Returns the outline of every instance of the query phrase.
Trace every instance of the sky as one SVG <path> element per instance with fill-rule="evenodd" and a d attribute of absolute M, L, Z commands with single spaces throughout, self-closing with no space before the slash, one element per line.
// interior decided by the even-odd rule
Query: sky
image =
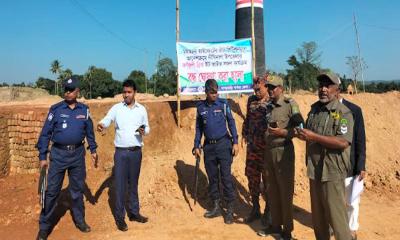
<path fill-rule="evenodd" d="M 40 77 L 56 78 L 49 70 L 52 60 L 59 60 L 64 69 L 69 67 L 75 74 L 84 74 L 90 65 L 111 70 L 114 79 L 124 80 L 132 70 L 143 70 L 149 75 L 155 72 L 155 66 L 159 57 L 170 57 L 176 62 L 175 28 L 176 24 L 175 0 L 134 1 L 130 0 L 43 0 L 39 1 L 23 0 L 0 0 L 0 81 L 9 83 L 34 82 Z M 267 68 L 277 72 L 285 72 L 289 67 L 286 61 L 304 42 L 315 41 L 321 54 L 321 67 L 331 69 L 340 74 L 350 75 L 350 70 L 346 63 L 346 56 L 357 55 L 356 40 L 353 22 L 353 12 L 356 16 L 359 30 L 361 54 L 368 66 L 364 74 L 366 80 L 387 80 L 400 79 L 400 64 L 396 61 L 400 55 L 400 21 L 398 17 L 400 0 L 338 0 L 332 1 L 310 0 L 264 0 L 264 24 Z M 180 0 L 181 23 L 180 28 L 180 41 L 218 41 L 234 39 L 235 21 L 235 0 Z"/>

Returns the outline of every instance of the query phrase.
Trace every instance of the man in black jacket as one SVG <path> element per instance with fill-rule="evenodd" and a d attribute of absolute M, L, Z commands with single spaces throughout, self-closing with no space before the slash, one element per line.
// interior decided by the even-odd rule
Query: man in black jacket
<path fill-rule="evenodd" d="M 366 156 L 366 141 L 364 121 L 362 111 L 360 107 L 344 99 L 339 95 L 338 98 L 343 104 L 351 110 L 354 119 L 353 140 L 351 147 L 351 152 L 350 156 L 352 168 L 348 176 L 345 180 L 346 192 L 347 207 L 349 220 L 349 227 L 351 231 L 353 240 L 357 240 L 357 231 L 359 226 L 358 219 L 359 207 L 360 199 L 360 195 L 356 196 L 352 196 L 353 188 L 354 184 L 363 184 L 362 180 L 365 178 L 366 174 L 365 168 Z"/>

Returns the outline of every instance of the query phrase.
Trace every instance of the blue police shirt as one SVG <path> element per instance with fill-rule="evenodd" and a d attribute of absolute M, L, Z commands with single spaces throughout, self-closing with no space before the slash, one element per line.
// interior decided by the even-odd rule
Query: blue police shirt
<path fill-rule="evenodd" d="M 206 100 L 202 101 L 197 104 L 196 129 L 194 144 L 194 147 L 197 148 L 200 146 L 201 138 L 204 132 L 205 139 L 217 140 L 228 134 L 226 124 L 227 121 L 229 130 L 233 139 L 233 143 L 236 144 L 238 143 L 238 136 L 236 128 L 235 121 L 232 115 L 229 105 L 226 100 L 218 98 L 214 103 L 209 104 Z"/>
<path fill-rule="evenodd" d="M 77 103 L 74 109 L 69 108 L 67 102 L 63 101 L 52 106 L 49 111 L 47 118 L 38 141 L 39 160 L 43 160 L 47 159 L 48 145 L 50 140 L 55 143 L 63 145 L 73 145 L 82 143 L 86 135 L 91 153 L 95 152 L 97 147 L 94 134 L 93 125 L 90 115 L 88 106 L 82 103 Z"/>

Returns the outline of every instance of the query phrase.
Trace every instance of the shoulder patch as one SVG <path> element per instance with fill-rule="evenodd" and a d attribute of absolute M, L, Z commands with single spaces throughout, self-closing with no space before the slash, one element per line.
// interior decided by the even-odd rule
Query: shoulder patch
<path fill-rule="evenodd" d="M 49 120 L 47 121 L 52 121 L 52 120 L 54 116 L 54 114 L 50 112 L 47 119 Z"/>
<path fill-rule="evenodd" d="M 284 99 L 285 102 L 289 104 L 290 104 L 291 108 L 292 114 L 296 114 L 301 112 L 300 111 L 298 104 L 294 101 L 294 99 L 288 96 L 285 96 Z"/>
<path fill-rule="evenodd" d="M 295 114 L 300 112 L 299 108 L 297 104 L 291 104 L 292 113 Z"/>
<path fill-rule="evenodd" d="M 344 118 L 341 118 L 340 121 L 340 131 L 342 134 L 346 134 L 348 131 L 348 120 Z"/>

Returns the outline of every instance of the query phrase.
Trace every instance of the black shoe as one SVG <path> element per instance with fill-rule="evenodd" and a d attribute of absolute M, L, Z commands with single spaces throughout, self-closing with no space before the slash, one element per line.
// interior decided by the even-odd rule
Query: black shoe
<path fill-rule="evenodd" d="M 228 203 L 227 211 L 224 219 L 224 223 L 227 224 L 232 224 L 234 220 L 233 211 L 233 205 L 232 203 Z"/>
<path fill-rule="evenodd" d="M 49 233 L 45 230 L 39 230 L 38 234 L 36 239 L 39 240 L 47 240 L 48 234 Z"/>
<path fill-rule="evenodd" d="M 261 222 L 263 226 L 267 228 L 271 227 L 272 223 L 272 219 L 270 211 L 267 209 L 265 209 L 264 213 L 261 219 Z"/>
<path fill-rule="evenodd" d="M 136 214 L 129 216 L 129 221 L 134 221 L 142 223 L 144 223 L 148 222 L 148 218 L 143 216 L 139 213 L 140 214 Z"/>
<path fill-rule="evenodd" d="M 214 218 L 220 216 L 221 216 L 221 211 L 220 202 L 219 200 L 215 200 L 214 203 L 213 209 L 206 211 L 206 213 L 204 215 L 205 218 Z"/>
<path fill-rule="evenodd" d="M 118 230 L 123 231 L 123 232 L 128 230 L 128 227 L 125 221 L 125 220 L 120 221 L 118 220 L 117 219 L 116 223 Z"/>
<path fill-rule="evenodd" d="M 292 237 L 291 233 L 290 232 L 288 233 L 283 232 L 281 235 L 281 236 L 280 240 L 297 240 L 296 238 Z"/>
<path fill-rule="evenodd" d="M 264 229 L 257 232 L 257 235 L 264 237 L 271 235 L 280 235 L 282 234 L 282 230 L 281 227 L 271 227 Z"/>
<path fill-rule="evenodd" d="M 84 221 L 81 223 L 76 223 L 75 226 L 82 232 L 87 233 L 91 231 L 91 229 L 89 225 Z"/>
<path fill-rule="evenodd" d="M 261 216 L 261 215 L 259 207 L 253 207 L 251 212 L 250 213 L 246 218 L 245 216 L 244 222 L 246 223 L 250 223 L 262 217 Z"/>

